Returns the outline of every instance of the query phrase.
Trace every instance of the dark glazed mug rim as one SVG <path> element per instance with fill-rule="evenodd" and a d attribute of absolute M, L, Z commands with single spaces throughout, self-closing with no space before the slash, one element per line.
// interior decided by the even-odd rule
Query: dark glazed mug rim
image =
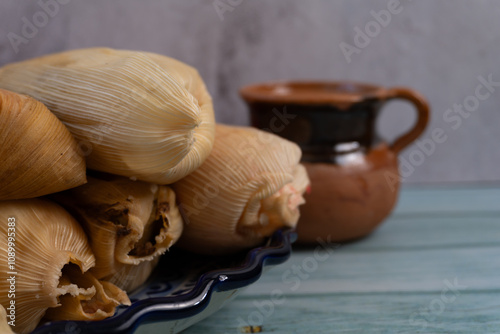
<path fill-rule="evenodd" d="M 372 84 L 352 81 L 275 81 L 244 86 L 240 91 L 241 97 L 248 103 L 298 104 L 305 105 L 332 105 L 336 106 L 343 105 L 347 107 L 355 103 L 358 103 L 368 99 L 384 99 L 386 91 L 384 87 Z"/>

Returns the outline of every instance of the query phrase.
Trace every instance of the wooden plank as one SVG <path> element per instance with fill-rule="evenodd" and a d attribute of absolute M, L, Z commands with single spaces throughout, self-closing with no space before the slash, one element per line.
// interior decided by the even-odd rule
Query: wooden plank
<path fill-rule="evenodd" d="M 462 248 L 471 246 L 475 247 L 479 247 L 500 245 L 500 218 L 496 215 L 481 215 L 479 214 L 467 215 L 462 214 L 454 217 L 445 216 L 441 217 L 404 217 L 396 216 L 392 217 L 385 222 L 371 235 L 365 239 L 350 243 L 344 244 L 342 247 L 343 252 L 353 252 L 398 249 L 402 250 L 419 249 L 424 248 L 428 249 L 433 248 L 448 248 L 453 247 Z"/>
<path fill-rule="evenodd" d="M 251 286 L 243 293 L 247 295 L 268 295 L 272 290 L 277 289 L 288 295 L 297 294 L 348 293 L 373 292 L 418 292 L 439 291 L 443 286 L 445 280 L 452 281 L 457 279 L 460 284 L 465 285 L 471 290 L 500 289 L 500 247 L 482 247 L 480 248 L 418 249 L 391 251 L 361 252 L 343 252 L 341 248 L 329 254 L 325 252 L 320 252 L 321 258 L 310 251 L 296 251 L 288 262 L 270 270 L 262 276 L 258 283 Z"/>
<path fill-rule="evenodd" d="M 500 213 L 500 189 L 497 187 L 462 187 L 458 186 L 432 187 L 421 187 L 410 186 L 403 187 L 395 211 L 395 215 L 406 214 L 426 214 L 444 212 L 454 213 L 461 212 L 479 212 L 481 213 L 490 212 Z"/>
<path fill-rule="evenodd" d="M 230 334 L 242 333 L 246 326 L 260 327 L 262 333 L 298 333 L 302 334 L 325 333 L 490 333 L 498 333 L 500 328 L 500 292 L 461 292 L 457 295 L 448 292 L 443 299 L 441 292 L 417 294 L 359 294 L 353 295 L 331 294 L 282 298 L 277 305 L 268 299 L 250 297 L 238 299 L 211 317 L 184 331 L 183 334 L 213 333 Z"/>

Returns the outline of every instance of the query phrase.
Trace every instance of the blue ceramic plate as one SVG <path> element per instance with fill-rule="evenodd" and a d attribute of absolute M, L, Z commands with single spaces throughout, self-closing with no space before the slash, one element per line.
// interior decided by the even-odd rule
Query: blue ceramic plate
<path fill-rule="evenodd" d="M 99 334 L 152 333 L 161 321 L 161 333 L 177 333 L 212 314 L 218 310 L 237 295 L 238 291 L 256 281 L 261 275 L 264 267 L 282 263 L 288 259 L 291 253 L 291 243 L 297 238 L 293 231 L 288 229 L 277 231 L 264 246 L 229 257 L 205 257 L 184 252 L 175 249 L 163 256 L 157 269 L 146 283 L 129 295 L 133 305 L 126 307 L 120 307 L 114 316 L 105 320 L 90 322 L 80 321 L 76 322 L 64 321 L 48 323 L 36 329 L 32 334 L 54 334 L 65 333 L 82 334 L 86 333 Z"/>

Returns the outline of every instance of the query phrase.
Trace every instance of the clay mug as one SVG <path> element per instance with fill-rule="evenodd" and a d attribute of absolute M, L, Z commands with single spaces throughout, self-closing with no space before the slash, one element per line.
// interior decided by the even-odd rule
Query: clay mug
<path fill-rule="evenodd" d="M 429 118 L 429 107 L 424 97 L 412 89 L 400 87 L 388 88 L 370 84 L 350 82 L 275 82 L 246 86 L 239 92 L 249 106 L 252 126 L 272 132 L 297 143 L 303 151 L 302 163 L 306 166 L 311 182 L 311 191 L 305 195 L 306 204 L 301 207 L 301 217 L 297 227 L 298 241 L 304 243 L 316 243 L 319 237 L 338 242 L 361 238 L 372 232 L 391 212 L 397 200 L 400 183 L 397 155 L 423 133 Z M 381 141 L 375 131 L 375 122 L 384 104 L 392 99 L 403 99 L 413 104 L 418 115 L 417 121 L 411 129 L 390 144 Z"/>

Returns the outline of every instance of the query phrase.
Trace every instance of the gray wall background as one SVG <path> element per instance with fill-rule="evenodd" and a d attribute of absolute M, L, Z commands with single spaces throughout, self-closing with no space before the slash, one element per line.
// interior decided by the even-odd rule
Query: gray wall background
<path fill-rule="evenodd" d="M 197 68 L 205 80 L 214 99 L 217 121 L 226 123 L 248 124 L 247 109 L 238 96 L 238 89 L 246 84 L 277 79 L 316 79 L 365 81 L 389 86 L 402 85 L 412 87 L 426 96 L 432 107 L 432 121 L 422 138 L 431 138 L 432 129 L 441 128 L 446 132 L 447 140 L 436 145 L 435 152 L 425 157 L 423 162 L 404 178 L 404 182 L 420 182 L 500 181 L 500 116 L 500 86 L 488 98 L 481 101 L 478 108 L 455 129 L 443 119 L 444 112 L 475 93 L 479 75 L 500 82 L 500 0 L 401 0 L 400 13 L 392 15 L 390 22 L 371 38 L 369 44 L 351 57 L 349 64 L 339 45 L 343 42 L 354 45 L 355 27 L 365 30 L 365 25 L 374 19 L 370 12 L 386 9 L 391 0 L 307 0 L 196 0 L 84 0 L 60 0 L 59 8 L 51 7 L 53 14 L 44 23 L 41 3 L 54 3 L 50 0 L 30 1 L 0 0 L 0 65 L 14 61 L 68 49 L 97 46 L 143 50 L 164 54 L 181 60 Z M 410 127 L 414 119 L 412 108 L 403 102 L 391 102 L 378 120 L 379 133 L 389 141 Z M 28 36 L 16 51 L 9 39 L 12 33 L 22 36 L 25 20 L 40 24 L 37 32 Z M 412 145 L 400 156 L 404 159 L 416 158 L 418 146 Z"/>

